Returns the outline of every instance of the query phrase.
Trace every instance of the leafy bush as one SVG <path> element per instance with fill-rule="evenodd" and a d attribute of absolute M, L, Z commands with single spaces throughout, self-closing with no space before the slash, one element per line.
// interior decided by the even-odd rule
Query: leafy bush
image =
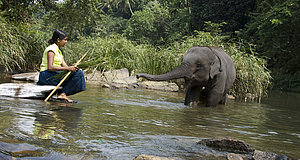
<path fill-rule="evenodd" d="M 256 12 L 252 14 L 252 19 L 250 23 L 248 23 L 245 29 L 245 33 L 242 34 L 244 39 L 247 39 L 253 43 L 257 44 L 257 46 L 260 51 L 261 55 L 268 57 L 268 66 L 275 71 L 282 75 L 288 73 L 292 75 L 293 74 L 298 71 L 300 66 L 299 63 L 300 58 L 299 53 L 299 42 L 300 38 L 299 35 L 300 27 L 299 29 L 300 19 L 300 7 L 299 0 L 288 0 L 284 1 L 260 1 L 257 8 Z"/>
<path fill-rule="evenodd" d="M 131 40 L 137 41 L 137 42 L 141 43 L 145 43 L 145 42 L 157 45 L 158 44 L 165 44 L 165 41 L 167 41 L 167 34 L 170 29 L 170 25 L 169 22 L 170 16 L 167 8 L 162 6 L 161 4 L 156 1 L 152 1 L 147 4 L 143 10 L 134 12 L 134 15 L 129 19 L 127 29 L 124 31 L 126 36 L 127 37 Z"/>

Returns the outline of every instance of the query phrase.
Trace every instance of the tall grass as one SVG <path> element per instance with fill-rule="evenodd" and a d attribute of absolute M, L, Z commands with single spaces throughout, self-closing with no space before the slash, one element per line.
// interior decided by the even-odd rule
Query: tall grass
<path fill-rule="evenodd" d="M 8 24 L 4 19 L 0 17 L 0 65 L 4 66 L 6 70 L 7 71 L 11 71 L 15 69 L 19 69 L 24 65 L 26 61 L 25 60 L 24 49 L 21 44 L 19 40 L 21 35 L 15 34 L 17 32 L 17 28 L 13 26 Z"/>
<path fill-rule="evenodd" d="M 46 39 L 48 36 L 47 34 L 39 30 L 37 25 L 33 24 L 25 23 L 17 25 L 6 22 L 3 18 L 0 17 L 0 65 L 4 66 L 7 72 L 17 71 L 21 71 L 36 70 L 39 66 L 41 59 L 43 51 L 47 43 Z"/>
<path fill-rule="evenodd" d="M 251 51 L 253 52 L 251 54 L 247 54 L 243 45 L 244 44 L 241 44 L 237 45 L 235 42 L 235 44 L 227 45 L 225 49 L 226 52 L 230 54 L 233 59 L 235 67 L 237 72 L 237 76 L 235 82 L 231 91 L 231 93 L 237 97 L 241 98 L 245 97 L 247 93 L 250 93 L 252 98 L 256 98 L 260 99 L 262 97 L 266 96 L 268 90 L 271 85 L 271 79 L 272 79 L 270 71 L 268 70 L 266 66 L 267 64 L 265 60 L 256 56 L 255 57 L 255 52 Z"/>
<path fill-rule="evenodd" d="M 66 54 L 65 55 L 66 60 L 72 63 L 76 62 L 83 53 L 90 47 L 94 48 L 94 52 L 87 57 L 84 63 L 79 66 L 92 70 L 96 69 L 101 71 L 105 71 L 113 69 L 127 68 L 133 72 L 146 72 L 150 73 L 155 74 L 166 72 L 178 65 L 180 63 L 178 55 L 174 54 L 169 50 L 162 52 L 160 50 L 149 45 L 138 45 L 133 42 L 128 40 L 120 35 L 115 35 L 104 38 L 83 39 L 78 42 L 68 44 L 68 45 L 65 49 Z"/>
<path fill-rule="evenodd" d="M 44 32 L 40 30 L 40 25 L 39 27 L 38 23 L 32 23 L 24 23 L 17 26 L 17 30 L 19 35 L 20 36 L 19 41 L 22 46 L 24 51 L 23 54 L 25 57 L 26 63 L 22 67 L 21 71 L 26 71 L 30 70 L 33 71 L 38 69 L 42 59 L 42 55 L 44 51 L 45 48 L 49 45 L 48 41 L 52 35 L 52 33 Z"/>

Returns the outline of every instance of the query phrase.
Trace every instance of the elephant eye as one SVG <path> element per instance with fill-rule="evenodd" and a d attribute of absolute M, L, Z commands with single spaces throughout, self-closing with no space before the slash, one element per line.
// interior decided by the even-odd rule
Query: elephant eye
<path fill-rule="evenodd" d="M 202 66 L 202 64 L 201 63 L 197 63 L 196 66 L 197 68 L 201 68 Z"/>

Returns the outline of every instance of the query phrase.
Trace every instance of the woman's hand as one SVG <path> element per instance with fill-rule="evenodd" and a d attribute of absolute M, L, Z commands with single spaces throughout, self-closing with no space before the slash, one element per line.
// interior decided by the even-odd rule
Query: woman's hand
<path fill-rule="evenodd" d="M 67 69 L 68 71 L 77 72 L 75 71 L 79 70 L 79 68 L 75 66 L 68 66 Z"/>

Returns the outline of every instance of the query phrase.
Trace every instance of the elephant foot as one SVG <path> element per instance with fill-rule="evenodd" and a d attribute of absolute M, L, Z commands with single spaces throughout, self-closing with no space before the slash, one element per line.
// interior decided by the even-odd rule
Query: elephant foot
<path fill-rule="evenodd" d="M 198 101 L 192 101 L 194 102 L 190 102 L 188 105 L 192 107 L 197 107 L 198 105 Z"/>

